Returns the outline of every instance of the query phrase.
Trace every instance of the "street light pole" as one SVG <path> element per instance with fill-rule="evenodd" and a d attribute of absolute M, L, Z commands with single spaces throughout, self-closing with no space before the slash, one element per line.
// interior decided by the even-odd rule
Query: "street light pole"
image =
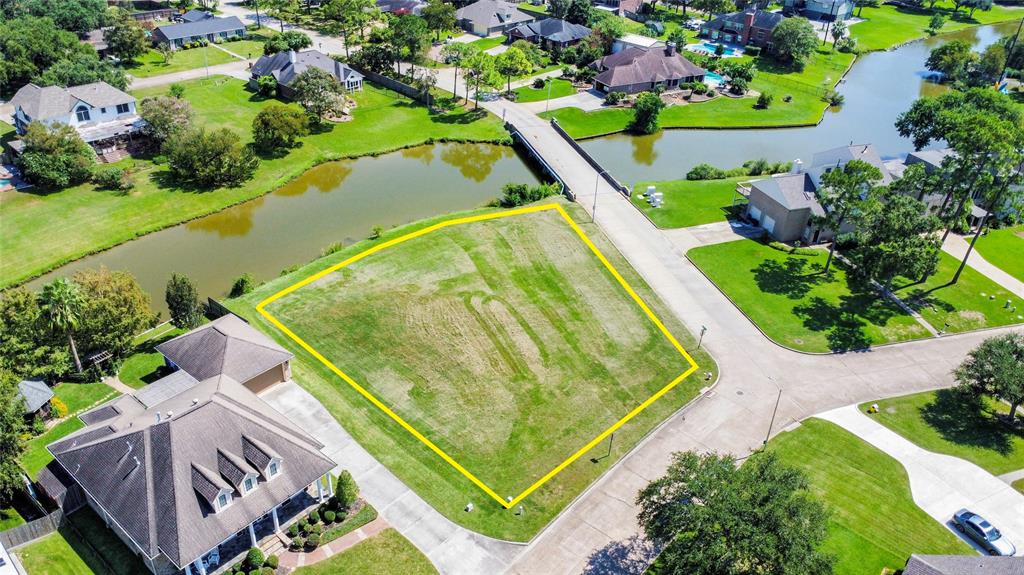
<path fill-rule="evenodd" d="M 1024 26 L 1024 19 L 1023 17 L 1019 23 L 1018 28 L 1006 52 L 1006 57 L 1003 68 L 1000 74 L 999 81 L 997 83 L 997 87 L 1005 79 L 1006 71 L 1008 67 L 1009 61 L 1012 55 L 1021 32 L 1022 26 Z"/>
<path fill-rule="evenodd" d="M 547 92 L 545 112 L 549 111 L 550 100 L 550 96 L 552 80 L 548 78 L 547 83 Z"/>
<path fill-rule="evenodd" d="M 826 28 L 823 37 L 823 41 L 822 46 L 826 45 L 828 36 L 829 29 L 835 16 L 834 17 L 835 6 L 837 0 L 833 0 L 829 15 L 830 17 L 826 24 Z"/>
<path fill-rule="evenodd" d="M 702 324 L 701 328 L 701 332 L 700 332 L 698 345 L 696 349 L 698 350 L 700 349 L 703 338 L 708 328 Z"/>

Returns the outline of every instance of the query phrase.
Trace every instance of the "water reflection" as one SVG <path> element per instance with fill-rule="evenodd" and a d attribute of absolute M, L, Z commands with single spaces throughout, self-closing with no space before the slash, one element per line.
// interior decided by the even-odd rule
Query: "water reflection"
<path fill-rule="evenodd" d="M 434 148 L 431 146 L 416 146 L 418 147 L 407 148 L 400 151 L 400 154 L 405 158 L 414 159 L 418 160 L 424 164 L 429 166 L 432 162 L 434 158 Z"/>
<path fill-rule="evenodd" d="M 442 149 L 440 156 L 443 162 L 457 169 L 462 176 L 476 182 L 482 182 L 489 177 L 496 162 L 503 158 L 508 158 L 516 153 L 510 148 L 485 144 L 469 144 L 457 146 L 448 146 Z"/>
<path fill-rule="evenodd" d="M 642 136 L 637 136 L 632 139 L 633 146 L 632 155 L 633 159 L 637 164 L 651 166 L 658 157 L 655 145 L 664 135 L 664 131 L 659 131 L 653 134 Z"/>
<path fill-rule="evenodd" d="M 260 197 L 223 211 L 189 222 L 185 224 L 187 231 L 198 231 L 216 234 L 220 239 L 234 236 L 240 237 L 248 235 L 251 231 L 253 226 L 253 214 L 264 205 L 265 197 Z"/>

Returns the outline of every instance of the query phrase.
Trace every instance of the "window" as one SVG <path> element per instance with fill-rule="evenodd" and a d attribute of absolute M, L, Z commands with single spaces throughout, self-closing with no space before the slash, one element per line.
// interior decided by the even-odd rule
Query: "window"
<path fill-rule="evenodd" d="M 217 505 L 218 509 L 222 509 L 228 505 L 230 500 L 228 495 L 224 493 L 219 495 L 217 501 Z"/>
<path fill-rule="evenodd" d="M 106 112 L 106 108 L 104 107 L 102 107 L 100 111 L 101 111 L 101 114 L 105 114 Z"/>
<path fill-rule="evenodd" d="M 129 104 L 125 103 L 123 104 L 118 104 L 116 108 L 117 113 L 120 114 L 128 113 L 130 109 L 130 108 Z"/>
<path fill-rule="evenodd" d="M 255 480 L 251 475 L 245 478 L 243 485 L 243 493 L 247 493 L 251 491 L 255 488 Z"/>
<path fill-rule="evenodd" d="M 268 467 L 268 477 L 273 477 L 278 474 L 280 470 L 280 464 L 276 461 L 272 461 Z"/>
<path fill-rule="evenodd" d="M 90 120 L 90 115 L 88 107 L 81 106 L 76 111 L 76 117 L 79 122 L 86 122 Z"/>

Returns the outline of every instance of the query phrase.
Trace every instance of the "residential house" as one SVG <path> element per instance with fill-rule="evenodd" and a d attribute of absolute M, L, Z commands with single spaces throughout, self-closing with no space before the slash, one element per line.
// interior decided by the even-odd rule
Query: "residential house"
<path fill-rule="evenodd" d="M 826 21 L 845 20 L 851 17 L 856 3 L 852 0 L 785 0 L 783 10 L 787 15 L 798 14 L 810 20 Z"/>
<path fill-rule="evenodd" d="M 133 12 L 129 12 L 129 16 L 138 22 L 152 22 L 162 20 L 169 20 L 177 14 L 177 10 L 170 8 L 161 8 L 147 11 Z"/>
<path fill-rule="evenodd" d="M 912 554 L 901 573 L 905 575 L 1024 575 L 1024 559 L 1017 557 L 1000 557 L 969 555 L 926 555 Z"/>
<path fill-rule="evenodd" d="M 194 8 L 186 12 L 176 19 L 182 22 L 190 23 L 208 19 L 215 18 L 215 14 L 205 10 Z"/>
<path fill-rule="evenodd" d="M 383 13 L 391 13 L 397 15 L 409 14 L 420 15 L 423 9 L 428 3 L 423 0 L 377 0 L 376 3 L 378 9 Z"/>
<path fill-rule="evenodd" d="M 190 22 L 177 23 L 158 27 L 153 32 L 151 38 L 154 45 L 166 44 L 172 49 L 178 49 L 189 43 L 204 40 L 211 42 L 222 40 L 235 36 L 244 37 L 246 33 L 244 24 L 236 16 L 206 18 Z"/>
<path fill-rule="evenodd" d="M 117 398 L 79 416 L 86 427 L 47 446 L 55 460 L 38 475 L 41 491 L 62 505 L 67 514 L 87 503 L 155 575 L 182 573 L 205 575 L 219 565 L 234 563 L 250 548 L 277 536 L 290 519 L 305 515 L 309 508 L 326 500 L 333 487 L 330 473 L 336 464 L 320 451 L 325 447 L 255 395 L 266 381 L 286 378 L 289 353 L 231 314 L 159 346 L 171 365 L 182 368 L 134 393 Z"/>
<path fill-rule="evenodd" d="M 547 49 L 563 49 L 576 44 L 591 34 L 590 28 L 554 18 L 545 19 L 520 25 L 508 32 L 509 41 L 524 40 L 538 44 Z"/>
<path fill-rule="evenodd" d="M 14 111 L 13 118 L 17 133 L 23 135 L 29 123 L 36 121 L 49 125 L 60 123 L 72 126 L 85 142 L 89 143 L 100 156 L 113 154 L 127 147 L 146 123 L 136 113 L 136 98 L 104 82 L 93 83 L 65 88 L 57 86 L 41 87 L 30 83 L 20 89 L 11 100 Z M 11 147 L 17 154 L 24 148 L 21 141 L 11 142 Z"/>
<path fill-rule="evenodd" d="M 456 10 L 456 18 L 459 26 L 466 31 L 485 38 L 493 34 L 504 33 L 522 24 L 533 22 L 536 18 L 532 15 L 519 10 L 516 4 L 502 0 L 479 0 Z"/>
<path fill-rule="evenodd" d="M 749 8 L 743 11 L 722 14 L 701 25 L 699 35 L 713 41 L 719 41 L 760 47 L 766 49 L 770 49 L 772 45 L 772 35 L 776 26 L 785 18 L 782 14 L 754 8 Z"/>
<path fill-rule="evenodd" d="M 658 39 L 647 36 L 642 36 L 637 34 L 627 33 L 614 41 L 611 49 L 611 53 L 617 53 L 627 48 L 633 47 L 648 50 L 665 48 L 666 43 Z"/>
<path fill-rule="evenodd" d="M 81 41 L 92 46 L 101 58 L 106 57 L 109 49 L 109 46 L 104 36 L 105 31 L 110 28 L 102 28 L 90 31 L 84 35 Z"/>
<path fill-rule="evenodd" d="M 644 0 L 593 0 L 594 5 L 597 9 L 611 12 L 619 16 L 636 20 L 642 19 L 641 13 L 643 9 Z"/>
<path fill-rule="evenodd" d="M 665 48 L 648 50 L 632 47 L 604 57 L 594 63 L 598 73 L 595 79 L 595 87 L 602 92 L 623 92 L 628 94 L 659 89 L 674 89 L 685 83 L 703 81 L 705 70 L 694 64 L 678 53 L 673 43 L 669 42 Z"/>
<path fill-rule="evenodd" d="M 278 91 L 281 96 L 287 98 L 294 98 L 294 93 L 291 86 L 297 76 L 306 70 L 312 68 L 318 68 L 332 75 L 348 91 L 361 90 L 364 79 L 363 75 L 348 66 L 316 50 L 309 50 L 301 52 L 289 51 L 263 56 L 252 66 L 249 86 L 257 90 L 259 78 L 263 76 L 273 76 L 278 84 Z"/>
<path fill-rule="evenodd" d="M 24 401 L 24 415 L 27 420 L 40 416 L 44 418 L 48 416 L 50 412 L 50 402 L 54 396 L 52 389 L 47 385 L 45 381 L 38 379 L 30 379 L 19 382 L 18 387 L 17 397 Z"/>

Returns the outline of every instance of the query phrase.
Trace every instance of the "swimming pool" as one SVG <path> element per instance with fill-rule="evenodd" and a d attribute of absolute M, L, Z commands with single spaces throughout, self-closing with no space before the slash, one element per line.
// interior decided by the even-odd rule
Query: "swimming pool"
<path fill-rule="evenodd" d="M 708 42 L 703 42 L 702 45 L 704 49 L 713 54 L 715 53 L 719 45 L 714 43 Z M 723 45 L 724 51 L 722 55 L 725 56 L 733 56 L 737 54 L 737 50 L 733 48 Z"/>
<path fill-rule="evenodd" d="M 708 80 L 720 83 L 722 83 L 724 80 L 722 76 L 714 72 L 710 71 L 706 71 L 704 77 L 705 75 L 705 80 Z"/>

